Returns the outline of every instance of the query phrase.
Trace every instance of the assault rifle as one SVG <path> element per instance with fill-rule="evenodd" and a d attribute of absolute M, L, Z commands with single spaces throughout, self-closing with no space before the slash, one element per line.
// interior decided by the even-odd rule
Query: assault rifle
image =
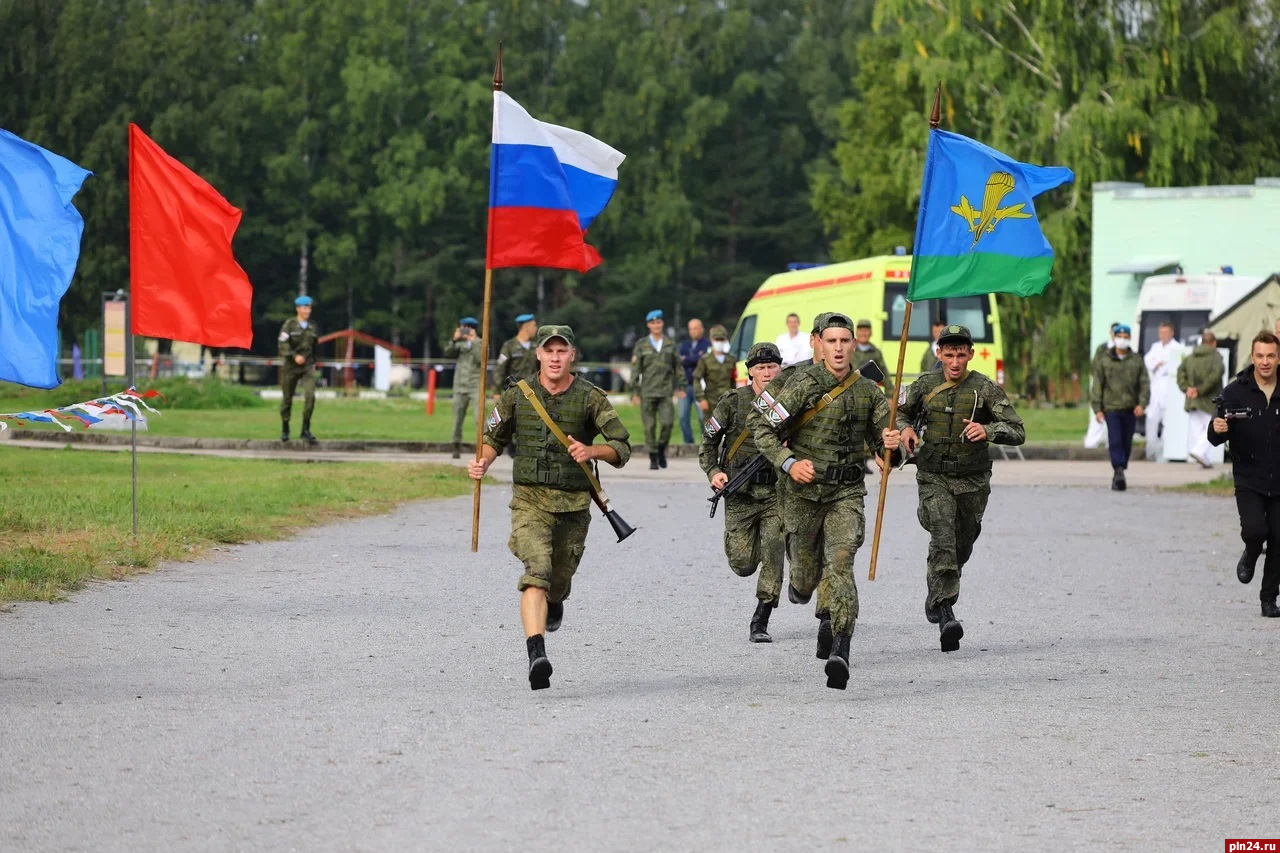
<path fill-rule="evenodd" d="M 758 454 L 732 477 L 722 488 L 715 492 L 708 500 L 711 504 L 710 517 L 714 518 L 719 501 L 723 498 L 731 496 L 754 479 L 759 472 L 770 464 L 763 455 Z M 873 361 L 869 361 L 856 370 L 859 375 L 878 383 L 884 382 L 885 377 L 880 368 Z M 790 426 L 797 423 L 799 419 L 792 419 L 784 429 L 782 436 L 784 443 L 790 439 L 792 431 Z"/>

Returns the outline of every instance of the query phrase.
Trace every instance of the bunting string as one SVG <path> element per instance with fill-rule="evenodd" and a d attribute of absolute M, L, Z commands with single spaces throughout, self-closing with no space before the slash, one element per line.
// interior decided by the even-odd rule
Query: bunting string
<path fill-rule="evenodd" d="M 133 386 L 117 394 L 56 408 L 9 413 L 0 413 L 0 432 L 8 428 L 7 421 L 12 421 L 19 426 L 23 426 L 28 422 L 55 424 L 67 432 L 73 431 L 72 424 L 79 423 L 86 428 L 102 421 L 109 415 L 122 415 L 130 421 L 134 421 L 143 416 L 143 410 L 159 415 L 159 411 L 145 401 L 159 396 L 162 400 L 164 395 L 154 389 L 139 393 Z"/>

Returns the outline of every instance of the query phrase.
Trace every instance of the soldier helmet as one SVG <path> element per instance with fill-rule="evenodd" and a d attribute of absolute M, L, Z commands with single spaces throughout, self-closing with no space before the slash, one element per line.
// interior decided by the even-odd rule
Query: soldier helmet
<path fill-rule="evenodd" d="M 550 340 L 557 337 L 562 339 L 571 347 L 575 347 L 575 339 L 573 331 L 568 325 L 545 325 L 539 327 L 536 333 L 536 346 L 541 348 Z"/>
<path fill-rule="evenodd" d="M 958 344 L 973 346 L 973 339 L 970 330 L 964 326 L 952 324 L 947 326 L 940 335 L 937 342 L 939 347 Z"/>
<path fill-rule="evenodd" d="M 722 325 L 717 324 L 717 325 L 712 326 L 709 335 L 712 340 L 728 340 L 729 336 L 726 328 Z"/>
<path fill-rule="evenodd" d="M 782 356 L 777 346 L 770 342 L 758 342 L 753 345 L 748 352 L 745 365 L 750 368 L 762 363 L 782 364 Z"/>

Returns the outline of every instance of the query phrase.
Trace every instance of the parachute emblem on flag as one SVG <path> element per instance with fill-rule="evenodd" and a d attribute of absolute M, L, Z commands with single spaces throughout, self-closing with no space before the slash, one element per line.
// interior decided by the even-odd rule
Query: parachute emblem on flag
<path fill-rule="evenodd" d="M 974 234 L 973 242 L 969 251 L 973 252 L 984 234 L 994 233 L 996 226 L 1005 218 L 1026 219 L 1033 218 L 1032 214 L 1024 212 L 1025 202 L 1003 208 L 999 207 L 1001 200 L 1015 188 L 1015 179 L 1012 174 L 1005 172 L 993 172 L 987 181 L 981 210 L 975 210 L 965 195 L 961 195 L 959 204 L 951 206 L 950 210 L 968 223 L 970 232 Z"/>

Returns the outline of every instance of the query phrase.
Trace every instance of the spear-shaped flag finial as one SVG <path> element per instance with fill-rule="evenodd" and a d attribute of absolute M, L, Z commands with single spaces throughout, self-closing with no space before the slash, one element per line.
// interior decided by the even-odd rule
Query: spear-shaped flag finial
<path fill-rule="evenodd" d="M 499 40 L 497 56 L 493 80 L 493 90 L 496 92 L 503 90 L 503 43 Z"/>

